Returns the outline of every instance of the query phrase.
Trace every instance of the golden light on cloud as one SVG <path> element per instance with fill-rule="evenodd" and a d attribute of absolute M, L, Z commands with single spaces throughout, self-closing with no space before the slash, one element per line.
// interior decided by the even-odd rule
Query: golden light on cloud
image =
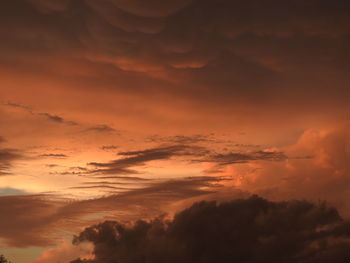
<path fill-rule="evenodd" d="M 119 236 L 126 238 L 120 229 L 139 237 L 140 257 L 155 262 L 173 262 L 158 251 L 166 251 L 179 262 L 207 262 L 211 257 L 201 240 L 221 239 L 225 245 L 238 242 L 225 239 L 233 228 L 220 221 L 220 213 L 229 213 L 234 226 L 241 224 L 226 209 L 235 213 L 239 205 L 259 214 L 247 227 L 266 248 L 249 244 L 262 250 L 244 254 L 245 247 L 222 250 L 213 245 L 218 256 L 227 256 L 233 261 L 256 262 L 263 250 L 277 250 L 271 238 L 275 233 L 269 222 L 295 216 L 311 223 L 303 229 L 312 236 L 318 224 L 333 230 L 321 240 L 310 238 L 312 245 L 298 236 L 288 237 L 289 247 L 296 247 L 292 261 L 284 261 L 282 254 L 279 262 L 323 262 L 327 256 L 334 263 L 348 262 L 350 256 L 339 247 L 349 245 L 337 242 L 342 238 L 348 243 L 350 235 L 341 229 L 340 216 L 347 222 L 350 214 L 349 197 L 350 174 L 349 83 L 349 4 L 345 1 L 254 1 L 176 0 L 172 1 L 110 0 L 93 1 L 87 0 L 12 0 L 3 2 L 0 11 L 0 192 L 0 251 L 14 263 L 89 263 L 134 262 L 125 243 L 123 252 L 104 243 Z M 192 237 L 179 235 L 188 221 L 193 231 L 195 225 L 186 215 L 193 212 L 199 228 L 203 227 L 217 238 L 203 238 L 197 233 Z M 211 233 L 202 217 L 208 210 L 219 214 L 213 220 L 223 227 L 217 234 Z M 269 229 L 262 237 L 256 230 L 254 223 L 263 225 Z M 194 252 L 186 251 L 171 238 L 185 242 Z M 160 248 L 158 237 L 175 248 Z M 322 205 L 323 200 L 336 208 L 340 217 L 333 210 Z M 96 241 L 99 237 L 105 254 L 101 252 Z M 286 231 L 286 226 L 281 222 L 278 231 Z M 296 203 L 289 200 L 304 200 L 311 203 Z M 314 246 L 317 242 L 326 244 L 324 248 Z M 304 212 L 314 215 L 311 220 Z"/>

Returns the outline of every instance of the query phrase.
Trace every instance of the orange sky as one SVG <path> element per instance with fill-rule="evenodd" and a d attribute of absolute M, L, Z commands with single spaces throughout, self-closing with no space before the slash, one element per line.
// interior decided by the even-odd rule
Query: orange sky
<path fill-rule="evenodd" d="M 72 235 L 88 225 L 106 219 L 126 221 L 156 216 L 165 212 L 172 214 L 196 200 L 213 199 L 225 200 L 254 193 L 276 200 L 298 199 L 327 200 L 338 208 L 345 217 L 350 216 L 350 207 L 345 203 L 350 194 L 347 188 L 350 184 L 349 68 L 350 27 L 348 2 L 323 0 L 307 1 L 252 1 L 176 0 L 172 1 L 150 0 L 146 2 L 139 0 L 12 0 L 0 5 L 0 203 L 0 251 L 17 263 L 51 263 L 58 258 L 68 261 L 87 253 L 90 248 L 70 246 Z"/>

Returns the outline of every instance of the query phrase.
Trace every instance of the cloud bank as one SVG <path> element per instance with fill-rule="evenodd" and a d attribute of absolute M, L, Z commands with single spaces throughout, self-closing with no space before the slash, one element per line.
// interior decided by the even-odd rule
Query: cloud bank
<path fill-rule="evenodd" d="M 132 225 L 127 225 L 112 221 L 107 221 L 87 228 L 73 239 L 75 244 L 88 241 L 94 245 L 94 259 L 90 260 L 76 259 L 73 263 L 102 263 L 123 262 L 127 263 L 166 262 L 189 262 L 245 262 L 258 263 L 269 262 L 302 263 L 331 262 L 340 263 L 349 260 L 350 237 L 349 222 L 341 220 L 336 210 L 324 204 L 315 205 L 306 201 L 271 202 L 254 195 L 253 197 L 219 204 L 214 201 L 197 203 L 177 214 L 173 220 L 168 221 L 158 218 L 148 222 L 144 221 L 138 221 Z"/>

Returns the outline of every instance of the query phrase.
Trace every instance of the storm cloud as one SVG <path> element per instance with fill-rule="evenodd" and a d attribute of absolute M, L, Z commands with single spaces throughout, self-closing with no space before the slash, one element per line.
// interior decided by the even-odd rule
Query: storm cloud
<path fill-rule="evenodd" d="M 262 3 L 258 1 L 248 1 L 181 0 L 164 3 L 160 1 L 153 1 L 146 6 L 142 1 L 128 1 L 110 0 L 96 1 L 16 0 L 3 4 L 1 19 L 2 52 L 3 63 L 10 67 L 15 65 L 17 70 L 32 63 L 34 71 L 39 70 L 33 55 L 41 55 L 41 61 L 51 57 L 64 58 L 65 63 L 70 62 L 74 71 L 74 65 L 84 63 L 89 72 L 95 70 L 97 74 L 89 76 L 77 72 L 76 74 L 86 85 L 99 82 L 103 86 L 118 90 L 127 85 L 131 93 L 154 90 L 164 94 L 190 98 L 195 105 L 207 103 L 226 108 L 234 107 L 229 102 L 233 100 L 237 106 L 244 101 L 273 107 L 277 98 L 282 102 L 291 101 L 295 102 L 313 100 L 332 103 L 331 99 L 336 98 L 342 101 L 349 96 L 346 87 L 350 80 L 346 72 L 349 68 L 348 58 L 349 50 L 349 19 L 348 14 L 350 7 L 347 1 L 331 1 L 327 0 L 282 2 L 273 0 Z M 56 70 L 60 65 L 39 69 L 50 75 L 65 74 L 63 70 Z M 51 121 L 62 122 L 59 118 L 47 116 Z M 319 72 L 328 72 L 327 78 Z M 19 54 L 10 58 L 7 54 Z M 28 59 L 22 60 L 21 55 L 25 55 Z M 10 27 L 16 30 L 5 30 Z"/>
<path fill-rule="evenodd" d="M 71 262 L 107 263 L 118 262 L 185 262 L 249 262 L 253 263 L 274 262 L 299 263 L 330 262 L 340 263 L 349 260 L 350 236 L 349 227 L 350 223 L 342 220 L 336 210 L 323 203 L 317 205 L 304 201 L 271 202 L 253 195 L 251 198 L 237 200 L 220 204 L 214 201 L 197 203 L 177 214 L 173 220 L 165 220 L 161 218 L 157 218 L 151 221 L 138 221 L 132 225 L 127 225 L 112 221 L 107 221 L 87 228 L 73 239 L 75 244 L 87 241 L 94 245 L 95 260 L 76 260 Z"/>

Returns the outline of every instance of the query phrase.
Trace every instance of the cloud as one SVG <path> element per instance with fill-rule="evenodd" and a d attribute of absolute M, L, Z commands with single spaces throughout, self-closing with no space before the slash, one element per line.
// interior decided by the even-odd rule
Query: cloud
<path fill-rule="evenodd" d="M 102 125 L 98 125 L 87 128 L 85 131 L 103 132 L 115 132 L 117 131 L 113 128 L 107 125 L 103 125 L 105 124 Z"/>
<path fill-rule="evenodd" d="M 8 187 L 4 188 L 1 187 L 0 190 L 0 196 L 18 195 L 30 194 L 27 192 L 19 189 L 13 188 Z"/>
<path fill-rule="evenodd" d="M 10 107 L 17 108 L 21 109 L 27 112 L 32 115 L 44 117 L 48 120 L 56 123 L 60 123 L 70 125 L 79 125 L 76 122 L 67 120 L 60 116 L 44 112 L 38 112 L 34 111 L 32 107 L 25 105 L 19 104 L 17 103 L 8 102 L 4 103 L 1 103 L 2 105 Z"/>
<path fill-rule="evenodd" d="M 40 258 L 36 259 L 32 261 L 28 261 L 27 263 L 42 263 L 63 262 L 68 262 L 78 257 L 86 258 L 86 259 L 90 257 L 91 259 L 91 248 L 87 245 L 78 246 L 74 246 L 71 244 L 65 241 L 63 241 L 59 247 L 51 249 L 44 251 L 40 257 Z"/>
<path fill-rule="evenodd" d="M 105 145 L 101 146 L 101 149 L 105 151 L 114 150 L 118 149 L 118 146 L 112 145 Z"/>
<path fill-rule="evenodd" d="M 220 165 L 227 165 L 232 164 L 245 163 L 255 161 L 262 161 L 260 160 L 269 161 L 282 161 L 287 159 L 287 157 L 284 152 L 270 151 L 264 151 L 260 150 L 260 151 L 241 153 L 232 152 L 224 154 L 217 154 L 208 159 L 203 161 L 216 163 Z"/>
<path fill-rule="evenodd" d="M 219 204 L 214 201 L 197 203 L 177 214 L 174 219 L 169 221 L 158 218 L 148 221 L 136 221 L 132 226 L 113 221 L 107 221 L 87 228 L 73 239 L 75 244 L 88 241 L 94 245 L 94 252 L 95 258 L 91 260 L 77 260 L 72 262 L 106 263 L 113 262 L 213 262 L 286 262 L 294 263 L 303 262 L 307 263 L 322 262 L 345 262 L 349 257 L 350 235 L 348 221 L 342 221 L 336 210 L 324 204 L 315 205 L 306 201 L 271 202 L 254 195 L 253 197 Z"/>
<path fill-rule="evenodd" d="M 55 242 L 45 237 L 48 225 L 52 226 L 52 215 L 57 207 L 56 203 L 45 200 L 45 196 L 21 195 L 16 195 L 12 196 L 0 196 L 0 210 L 2 217 L 0 224 L 0 236 L 7 245 L 17 247 L 24 247 L 32 245 L 43 246 L 51 245 Z"/>
<path fill-rule="evenodd" d="M 251 162 L 225 166 L 224 170 L 217 173 L 223 176 L 231 176 L 233 184 L 244 191 L 254 193 L 278 200 L 292 199 L 323 200 L 327 200 L 333 205 L 337 207 L 345 216 L 349 215 L 350 208 L 347 200 L 350 198 L 350 193 L 348 189 L 350 182 L 349 150 L 350 132 L 350 126 L 346 124 L 331 129 L 319 131 L 312 129 L 306 130 L 300 137 L 296 143 L 283 149 L 287 158 L 283 155 L 279 162 Z"/>
<path fill-rule="evenodd" d="M 69 125 L 77 125 L 79 124 L 73 121 L 70 121 L 66 120 L 63 118 L 57 115 L 53 115 L 48 113 L 37 113 L 37 115 L 46 117 L 48 120 L 58 123 L 63 123 Z"/>
<path fill-rule="evenodd" d="M 190 156 L 196 156 L 201 155 L 206 151 L 204 148 L 200 147 L 184 145 L 173 145 L 169 146 L 163 146 L 144 150 L 136 151 L 119 152 L 118 155 L 124 157 L 105 163 L 92 162 L 88 164 L 96 168 L 96 169 L 91 171 L 95 173 L 110 174 L 125 174 L 136 173 L 138 172 L 132 169 L 132 167 L 143 166 L 145 163 L 157 160 L 167 160 L 173 157 Z"/>
<path fill-rule="evenodd" d="M 186 136 L 184 135 L 179 135 L 164 137 L 157 135 L 152 135 L 154 136 L 150 136 L 145 140 L 148 142 L 155 142 L 159 143 L 159 142 L 163 143 L 180 144 L 187 144 L 204 143 L 208 143 L 217 141 L 211 136 L 201 135 Z"/>
<path fill-rule="evenodd" d="M 102 179 L 111 179 L 122 180 L 139 181 L 149 181 L 152 179 L 143 178 L 143 177 L 127 176 L 100 176 L 97 178 Z"/>
<path fill-rule="evenodd" d="M 200 1 L 180 0 L 167 3 L 155 0 L 145 4 L 141 1 L 102 0 L 97 4 L 93 1 L 15 0 L 3 5 L 0 24 L 5 29 L 1 31 L 3 64 L 9 69 L 29 71 L 59 79 L 65 74 L 71 76 L 65 78 L 70 88 L 77 89 L 83 87 L 95 90 L 107 89 L 116 95 L 131 94 L 135 96 L 135 102 L 139 99 L 149 106 L 155 103 L 144 99 L 150 94 L 160 94 L 156 101 L 174 107 L 174 98 L 186 98 L 186 106 L 207 112 L 212 111 L 236 113 L 239 109 L 240 114 L 250 110 L 257 113 L 267 112 L 286 114 L 280 107 L 291 113 L 301 108 L 309 112 L 316 109 L 327 112 L 336 100 L 339 106 L 346 107 L 348 76 L 348 44 L 349 23 L 348 12 L 350 7 L 347 1 L 331 1 L 327 0 L 282 2 L 273 0 L 263 4 L 257 0 L 247 2 L 226 0 L 218 2 L 213 0 Z M 11 27 L 17 29 L 13 31 L 4 30 Z M 311 100 L 316 103 L 302 105 Z M 293 107 L 298 102 L 299 108 Z M 43 62 L 48 65 L 43 68 Z"/>
<path fill-rule="evenodd" d="M 67 158 L 68 156 L 64 154 L 48 153 L 46 154 L 42 154 L 38 157 L 51 158 Z"/>
<path fill-rule="evenodd" d="M 98 198 L 93 198 L 86 200 L 66 200 L 53 195 L 26 195 L 0 196 L 0 213 L 2 216 L 0 222 L 0 237 L 5 245 L 15 247 L 30 247 L 35 246 L 46 247 L 55 245 L 58 240 L 58 236 L 66 235 L 67 231 L 78 231 L 82 225 L 88 225 L 103 220 L 103 218 L 113 218 L 124 222 L 137 219 L 141 217 L 147 219 L 167 212 L 171 212 L 171 205 L 175 202 L 207 195 L 216 192 L 220 187 L 216 185 L 220 182 L 221 178 L 199 177 L 183 178 L 173 180 L 167 180 L 146 185 L 146 186 L 131 190 L 126 189 L 116 195 L 111 195 Z"/>
<path fill-rule="evenodd" d="M 0 149 L 0 175 L 7 175 L 9 174 L 9 170 L 14 162 L 22 158 L 23 158 L 23 156 L 21 152 L 15 149 L 1 148 Z"/>

